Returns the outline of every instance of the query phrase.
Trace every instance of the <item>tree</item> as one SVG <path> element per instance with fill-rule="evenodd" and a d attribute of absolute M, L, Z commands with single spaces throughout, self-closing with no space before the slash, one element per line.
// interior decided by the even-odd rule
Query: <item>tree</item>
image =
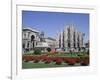
<path fill-rule="evenodd" d="M 35 55 L 37 55 L 41 54 L 41 50 L 40 49 L 36 49 L 34 52 Z"/>
<path fill-rule="evenodd" d="M 51 48 L 47 48 L 47 51 L 50 52 L 51 50 Z"/>

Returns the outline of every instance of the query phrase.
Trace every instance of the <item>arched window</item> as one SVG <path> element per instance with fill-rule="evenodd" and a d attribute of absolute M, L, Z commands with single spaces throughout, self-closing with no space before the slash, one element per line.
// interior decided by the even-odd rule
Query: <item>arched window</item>
<path fill-rule="evenodd" d="M 35 37 L 33 34 L 31 37 L 31 41 L 34 41 Z"/>

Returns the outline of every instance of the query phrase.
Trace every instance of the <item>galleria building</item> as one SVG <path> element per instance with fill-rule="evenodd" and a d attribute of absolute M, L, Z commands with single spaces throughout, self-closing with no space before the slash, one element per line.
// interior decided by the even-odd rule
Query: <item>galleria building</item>
<path fill-rule="evenodd" d="M 68 50 L 74 50 L 81 49 L 83 47 L 84 43 L 84 33 L 80 32 L 77 31 L 73 25 L 68 25 L 66 26 L 65 26 L 63 31 L 59 32 L 55 38 L 56 39 L 49 37 L 44 37 L 44 33 L 42 32 L 40 32 L 35 29 L 27 28 L 23 28 L 22 35 L 22 41 L 23 39 L 22 43 L 23 49 L 30 50 L 34 49 L 32 48 L 42 47 L 40 48 L 45 47 L 45 48 L 50 47 L 52 49 L 63 48 L 67 51 Z"/>

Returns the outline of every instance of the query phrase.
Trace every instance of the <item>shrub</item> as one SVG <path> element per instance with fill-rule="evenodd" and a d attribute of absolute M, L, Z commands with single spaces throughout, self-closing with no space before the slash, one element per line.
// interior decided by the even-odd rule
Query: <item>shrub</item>
<path fill-rule="evenodd" d="M 65 64 L 66 63 L 68 63 L 68 58 L 66 56 L 64 59 Z"/>
<path fill-rule="evenodd" d="M 40 49 L 36 49 L 34 52 L 35 55 L 37 55 L 41 54 L 41 50 Z"/>
<path fill-rule="evenodd" d="M 22 56 L 22 61 L 26 60 L 25 59 L 25 56 Z"/>
<path fill-rule="evenodd" d="M 89 54 L 89 49 L 87 52 L 88 56 Z"/>
<path fill-rule="evenodd" d="M 47 55 L 42 55 L 41 58 L 42 63 L 43 62 L 46 61 Z"/>
<path fill-rule="evenodd" d="M 70 65 L 74 65 L 76 63 L 76 59 L 74 58 L 64 58 L 64 62 L 69 64 Z"/>
<path fill-rule="evenodd" d="M 56 51 L 51 51 L 51 54 L 54 55 L 56 54 Z"/>
<path fill-rule="evenodd" d="M 52 58 L 53 62 L 56 62 L 56 58 Z"/>
<path fill-rule="evenodd" d="M 80 63 L 81 62 L 80 58 L 76 58 L 75 57 L 76 63 Z"/>
<path fill-rule="evenodd" d="M 47 64 L 51 62 L 53 60 L 49 57 L 46 57 L 45 63 Z"/>
<path fill-rule="evenodd" d="M 47 48 L 47 51 L 50 52 L 51 50 L 51 48 Z"/>
<path fill-rule="evenodd" d="M 80 64 L 83 66 L 85 66 L 89 65 L 89 58 L 87 58 L 89 57 L 85 58 L 82 60 Z"/>
<path fill-rule="evenodd" d="M 55 60 L 56 64 L 60 65 L 61 63 L 62 65 L 62 59 L 60 57 L 56 57 Z"/>
<path fill-rule="evenodd" d="M 69 65 L 74 65 L 76 63 L 75 59 L 69 59 L 68 62 Z"/>
<path fill-rule="evenodd" d="M 35 60 L 34 59 L 34 57 L 32 56 L 24 56 L 23 55 L 22 60 L 26 62 L 31 61 Z"/>
<path fill-rule="evenodd" d="M 37 63 L 40 61 L 40 57 L 36 56 L 34 57 L 34 61 L 32 62 Z"/>

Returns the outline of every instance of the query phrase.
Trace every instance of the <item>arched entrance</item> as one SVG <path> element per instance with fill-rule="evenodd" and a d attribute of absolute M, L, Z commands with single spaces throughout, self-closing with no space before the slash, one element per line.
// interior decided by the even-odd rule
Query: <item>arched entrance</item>
<path fill-rule="evenodd" d="M 33 48 L 34 50 L 34 46 L 35 42 L 34 44 L 35 40 L 35 36 L 33 34 L 31 37 L 31 40 Z"/>

